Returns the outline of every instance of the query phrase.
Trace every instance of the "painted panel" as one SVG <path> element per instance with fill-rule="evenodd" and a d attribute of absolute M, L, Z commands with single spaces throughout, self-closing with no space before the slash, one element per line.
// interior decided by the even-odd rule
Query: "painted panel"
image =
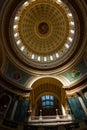
<path fill-rule="evenodd" d="M 18 68 L 13 65 L 9 63 L 5 72 L 5 77 L 9 79 L 14 82 L 24 85 L 28 80 L 31 76 L 32 75 L 29 75 L 24 72 Z"/>
<path fill-rule="evenodd" d="M 74 81 L 78 79 L 86 73 L 87 73 L 87 67 L 83 59 L 82 60 L 77 63 L 79 64 L 77 64 L 71 69 L 65 73 L 64 72 L 64 76 L 71 82 Z"/>

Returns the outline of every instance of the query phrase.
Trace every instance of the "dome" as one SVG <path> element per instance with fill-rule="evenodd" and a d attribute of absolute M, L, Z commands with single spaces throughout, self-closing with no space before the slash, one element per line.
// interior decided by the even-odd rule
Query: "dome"
<path fill-rule="evenodd" d="M 77 25 L 78 18 L 73 16 L 74 11 L 72 7 L 71 6 L 71 10 L 65 2 L 58 0 L 57 1 L 51 0 L 47 1 L 49 0 L 30 0 L 32 1 L 27 1 L 18 5 L 18 6 L 15 10 L 12 16 L 10 27 L 10 33 L 12 46 L 17 49 L 18 55 L 18 56 L 22 55 L 23 59 L 29 64 L 37 68 L 47 69 L 48 68 L 52 68 L 62 64 L 64 62 L 73 54 L 72 48 L 73 50 L 76 48 L 77 44 L 75 39 L 77 38 L 77 33 L 76 29 L 77 27 L 79 31 L 79 27 Z M 79 33 L 78 36 L 79 38 Z"/>
<path fill-rule="evenodd" d="M 12 130 L 10 129 L 19 130 L 33 130 L 31 129 L 38 130 L 66 130 L 71 129 L 76 130 L 87 130 L 87 4 L 86 0 L 4 0 L 6 1 L 0 0 L 0 30 L 1 28 L 0 35 L 0 129 L 7 130 L 5 129 Z"/>

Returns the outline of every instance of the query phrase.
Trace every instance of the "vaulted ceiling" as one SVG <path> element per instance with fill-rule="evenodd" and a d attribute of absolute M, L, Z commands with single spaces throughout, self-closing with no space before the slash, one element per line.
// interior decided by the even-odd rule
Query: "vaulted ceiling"
<path fill-rule="evenodd" d="M 31 89 L 35 82 L 39 87 L 38 80 L 41 85 L 44 82 L 48 83 L 51 82 L 50 80 L 60 86 L 60 82 L 65 90 L 66 90 L 67 94 L 72 94 L 83 89 L 87 87 L 87 6 L 85 0 L 46 0 L 26 0 L 28 1 L 22 0 L 5 0 L 7 1 L 0 0 L 0 29 L 1 27 L 0 34 L 0 86 L 5 89 L 22 96 L 28 96 Z"/>

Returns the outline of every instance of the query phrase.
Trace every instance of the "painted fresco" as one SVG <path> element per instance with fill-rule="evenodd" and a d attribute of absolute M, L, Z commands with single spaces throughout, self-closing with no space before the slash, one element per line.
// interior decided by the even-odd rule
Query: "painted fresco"
<path fill-rule="evenodd" d="M 9 79 L 12 79 L 10 80 L 18 83 L 24 85 L 31 76 L 32 75 L 29 75 L 25 73 L 24 72 L 13 65 L 9 63 L 5 72 L 5 76 Z"/>
<path fill-rule="evenodd" d="M 86 73 L 87 73 L 87 67 L 83 59 L 80 61 L 79 61 L 77 65 L 76 65 L 71 69 L 65 73 L 64 74 L 65 77 L 71 82 L 78 79 Z"/>

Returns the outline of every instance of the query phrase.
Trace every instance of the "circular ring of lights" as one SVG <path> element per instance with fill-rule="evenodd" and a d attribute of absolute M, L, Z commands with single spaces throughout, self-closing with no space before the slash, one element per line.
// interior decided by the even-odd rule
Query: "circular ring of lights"
<path fill-rule="evenodd" d="M 61 60 L 60 59 L 66 55 L 74 42 L 76 30 L 75 29 L 76 27 L 72 12 L 70 10 L 66 4 L 60 0 L 28 0 L 27 1 L 20 5 L 18 9 L 16 9 L 14 16 L 13 18 L 12 16 L 13 22 L 13 26 L 11 29 L 14 41 L 14 42 L 19 53 L 23 56 L 31 63 L 33 63 L 32 65 L 36 67 L 38 64 L 38 62 L 41 67 L 45 68 L 52 65 L 53 66 L 54 66 L 54 62 L 57 62 L 57 66 L 59 64 Z"/>

